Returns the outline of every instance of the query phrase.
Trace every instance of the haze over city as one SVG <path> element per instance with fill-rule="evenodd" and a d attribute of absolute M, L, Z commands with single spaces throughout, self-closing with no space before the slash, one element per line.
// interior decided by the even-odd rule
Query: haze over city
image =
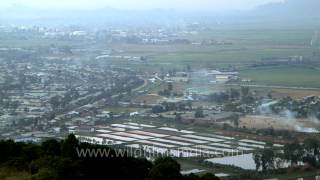
<path fill-rule="evenodd" d="M 196 0 L 198 1 L 190 0 L 131 0 L 6 0 L 1 3 L 0 7 L 5 8 L 17 5 L 20 6 L 26 6 L 36 8 L 53 9 L 95 9 L 99 8 L 106 7 L 121 9 L 162 9 L 160 8 L 168 9 L 172 9 L 182 11 L 198 11 L 202 10 L 209 11 L 221 11 L 242 10 L 246 10 L 251 9 L 257 6 L 272 2 L 281 2 L 284 0 L 218 0 Z"/>
<path fill-rule="evenodd" d="M 1 0 L 0 7 L 0 180 L 158 180 L 310 180 L 320 180 L 320 0 Z"/>

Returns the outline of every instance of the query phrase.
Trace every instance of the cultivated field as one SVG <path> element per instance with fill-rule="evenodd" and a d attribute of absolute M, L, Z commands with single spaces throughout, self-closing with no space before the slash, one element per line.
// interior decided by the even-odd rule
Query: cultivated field
<path fill-rule="evenodd" d="M 136 149 L 144 152 L 143 156 L 151 159 L 160 155 L 169 155 L 178 158 L 199 158 L 218 163 L 219 164 L 225 164 L 215 159 L 225 157 L 227 158 L 240 155 L 249 156 L 257 150 L 265 148 L 267 144 L 266 142 L 236 137 L 226 136 L 220 134 L 210 133 L 205 134 L 194 130 L 183 129 L 164 126 L 160 126 L 153 124 L 146 124 L 131 122 L 131 121 L 114 124 L 110 124 L 109 126 L 95 126 L 95 131 L 92 135 L 76 134 L 80 141 L 106 145 L 116 145 L 124 147 L 130 151 Z M 281 148 L 284 146 L 279 144 L 274 144 L 274 148 Z M 240 164 L 234 164 L 241 168 L 247 169 L 247 166 L 243 166 Z"/>

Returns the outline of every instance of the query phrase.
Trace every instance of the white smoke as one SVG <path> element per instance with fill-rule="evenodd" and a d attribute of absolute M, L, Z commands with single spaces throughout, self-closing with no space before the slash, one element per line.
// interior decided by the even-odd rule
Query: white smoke
<path fill-rule="evenodd" d="M 270 106 L 275 104 L 279 101 L 272 101 L 270 102 L 261 104 L 257 109 L 259 114 L 264 115 L 272 115 L 273 113 L 270 107 Z"/>
<path fill-rule="evenodd" d="M 281 117 L 285 117 L 287 119 L 292 120 L 296 120 L 296 117 L 297 113 L 291 111 L 286 109 L 287 110 L 283 110 L 283 111 L 279 113 Z"/>
<path fill-rule="evenodd" d="M 271 107 L 273 105 L 277 103 L 279 101 L 270 101 L 272 102 L 265 103 L 261 105 L 257 108 L 259 114 L 262 115 L 271 117 L 280 121 L 280 120 L 286 123 L 287 124 L 292 125 L 295 131 L 299 132 L 310 133 L 318 133 L 319 131 L 315 128 L 311 128 L 305 127 L 303 123 L 299 122 L 297 118 L 296 117 L 297 113 L 295 112 L 293 112 L 287 109 L 280 112 L 279 115 L 276 115 L 272 112 Z M 310 117 L 307 119 L 316 124 L 320 124 L 316 117 Z"/>
<path fill-rule="evenodd" d="M 299 125 L 295 125 L 295 131 L 299 132 L 310 133 L 319 133 L 319 131 L 317 129 L 313 128 L 309 128 L 303 127 Z"/>

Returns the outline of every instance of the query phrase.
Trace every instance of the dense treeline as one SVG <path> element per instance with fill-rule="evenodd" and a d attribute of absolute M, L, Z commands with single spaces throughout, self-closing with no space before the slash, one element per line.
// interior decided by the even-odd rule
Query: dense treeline
<path fill-rule="evenodd" d="M 68 138 L 62 141 L 52 140 L 45 141 L 41 145 L 33 144 L 17 143 L 11 140 L 5 141 L 0 141 L 0 169 L 14 169 L 18 171 L 24 171 L 29 173 L 31 175 L 26 179 L 39 180 L 67 180 L 75 179 L 79 180 L 94 179 L 116 179 L 145 180 L 204 180 L 219 179 L 212 174 L 207 174 L 201 177 L 193 175 L 185 176 L 181 175 L 180 170 L 180 165 L 174 160 L 168 157 L 160 158 L 153 162 L 153 163 L 144 159 L 125 156 L 118 157 L 116 151 L 105 146 L 95 145 L 85 143 L 81 143 L 76 139 L 74 135 L 70 135 Z M 109 155 L 104 157 L 79 157 L 77 149 L 104 149 L 109 150 Z"/>
<path fill-rule="evenodd" d="M 287 97 L 283 98 L 271 106 L 271 109 L 273 113 L 278 114 L 284 114 L 286 115 L 291 114 L 289 115 L 295 118 L 311 118 L 315 119 L 320 120 L 320 98 L 316 96 L 311 96 L 305 98 L 301 100 L 297 100 L 290 98 L 292 97 Z"/>
<path fill-rule="evenodd" d="M 249 87 L 241 87 L 241 89 L 234 89 L 232 88 L 224 92 L 210 94 L 206 99 L 210 102 L 215 102 L 219 104 L 223 104 L 223 110 L 225 111 L 243 113 L 245 114 L 252 113 L 255 106 L 256 108 L 259 104 L 258 102 L 261 97 L 256 96 L 256 95 L 253 91 L 252 93 Z"/>
<path fill-rule="evenodd" d="M 181 111 L 192 110 L 192 102 L 190 101 L 186 101 L 182 102 L 164 102 L 159 105 L 156 105 L 152 107 L 152 113 L 159 113 L 171 111 Z"/>
<path fill-rule="evenodd" d="M 307 138 L 302 143 L 296 142 L 291 143 L 285 145 L 283 151 L 277 150 L 272 148 L 272 145 L 269 145 L 264 149 L 259 152 L 256 152 L 254 158 L 256 165 L 256 170 L 262 170 L 263 172 L 280 168 L 285 168 L 280 164 L 287 164 L 291 167 L 299 166 L 303 164 L 304 168 L 309 167 L 310 169 L 314 168 L 318 169 L 320 166 L 320 143 L 318 139 L 312 138 Z"/>

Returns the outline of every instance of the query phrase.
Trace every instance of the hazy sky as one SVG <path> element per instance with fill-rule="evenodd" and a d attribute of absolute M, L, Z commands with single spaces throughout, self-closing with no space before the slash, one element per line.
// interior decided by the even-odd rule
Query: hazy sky
<path fill-rule="evenodd" d="M 4 8 L 9 7 L 13 5 L 20 5 L 39 8 L 70 9 L 92 9 L 104 7 L 109 7 L 123 9 L 147 9 L 162 8 L 180 10 L 210 10 L 214 11 L 237 10 L 243 10 L 250 9 L 258 5 L 264 4 L 270 2 L 278 2 L 284 0 L 1 0 L 0 7 Z"/>

